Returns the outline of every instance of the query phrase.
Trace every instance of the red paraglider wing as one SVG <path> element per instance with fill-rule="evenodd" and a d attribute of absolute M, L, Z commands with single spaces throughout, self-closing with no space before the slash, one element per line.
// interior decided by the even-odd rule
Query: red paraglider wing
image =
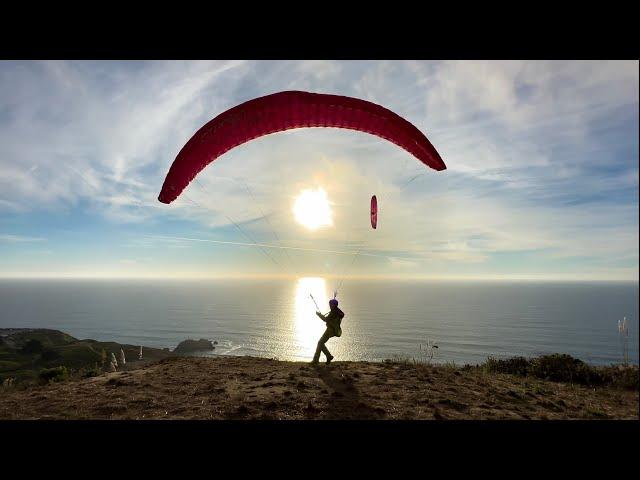
<path fill-rule="evenodd" d="M 391 141 L 406 150 L 428 166 L 438 171 L 446 169 L 444 162 L 427 138 L 412 124 L 384 107 L 364 100 L 343 96 L 295 91 L 285 91 L 250 100 L 225 111 L 207 123 L 184 145 L 171 166 L 158 198 L 160 202 L 168 204 L 175 200 L 194 177 L 211 162 L 233 148 L 248 141 L 264 135 L 295 128 L 312 127 L 331 127 L 351 129 L 369 133 Z"/>
<path fill-rule="evenodd" d="M 371 199 L 371 225 L 373 229 L 377 229 L 377 218 L 378 208 L 376 195 L 373 195 Z"/>

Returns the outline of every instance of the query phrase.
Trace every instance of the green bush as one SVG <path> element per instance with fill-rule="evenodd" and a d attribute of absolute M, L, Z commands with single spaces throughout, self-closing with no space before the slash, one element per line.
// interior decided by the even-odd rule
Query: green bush
<path fill-rule="evenodd" d="M 580 360 L 565 354 L 552 354 L 530 359 L 523 357 L 517 357 L 506 359 L 497 359 L 490 356 L 482 366 L 485 371 L 498 373 L 502 373 L 533 377 L 551 381 L 573 383 L 590 386 L 609 385 L 618 388 L 638 390 L 640 377 L 638 367 L 630 366 L 621 366 L 599 367 L 591 366 Z"/>
<path fill-rule="evenodd" d="M 62 366 L 58 366 L 53 368 L 43 369 L 39 372 L 39 379 L 44 383 L 49 383 L 62 381 L 68 378 L 69 373 L 66 367 Z"/>
<path fill-rule="evenodd" d="M 616 366 L 604 367 L 603 374 L 606 383 L 621 389 L 634 390 L 639 390 L 640 376 L 639 370 L 637 366 L 629 366 L 620 365 Z"/>
<path fill-rule="evenodd" d="M 553 354 L 536 358 L 531 363 L 531 374 L 538 378 L 559 382 L 563 382 L 576 383 L 586 385 L 601 385 L 603 382 L 603 377 L 595 368 L 590 366 L 582 361 L 565 354 Z"/>
<path fill-rule="evenodd" d="M 484 365 L 486 370 L 490 372 L 513 374 L 517 375 L 526 376 L 529 372 L 531 364 L 531 361 L 523 357 L 517 357 L 506 359 L 497 359 L 493 357 L 489 357 Z"/>
<path fill-rule="evenodd" d="M 96 365 L 92 367 L 80 370 L 80 374 L 82 378 L 88 378 L 98 376 L 102 374 L 102 372 L 100 368 Z"/>

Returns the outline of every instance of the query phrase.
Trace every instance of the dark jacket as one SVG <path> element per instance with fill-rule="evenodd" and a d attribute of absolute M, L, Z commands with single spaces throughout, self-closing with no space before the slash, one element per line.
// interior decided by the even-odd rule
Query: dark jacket
<path fill-rule="evenodd" d="M 341 321 L 345 314 L 337 307 L 330 311 L 327 315 L 323 315 L 319 312 L 316 313 L 322 320 L 326 322 L 328 328 L 329 328 L 333 331 L 334 335 L 339 336 L 341 335 L 341 331 L 340 324 L 341 326 Z"/>

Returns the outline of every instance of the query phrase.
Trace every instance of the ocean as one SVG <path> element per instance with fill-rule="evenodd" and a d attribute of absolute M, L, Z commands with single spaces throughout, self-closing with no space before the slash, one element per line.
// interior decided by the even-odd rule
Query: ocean
<path fill-rule="evenodd" d="M 532 356 L 550 353 L 566 353 L 593 364 L 604 365 L 623 361 L 623 346 L 617 323 L 626 316 L 629 327 L 628 349 L 631 362 L 638 364 L 638 320 L 639 290 L 637 283 L 455 282 L 376 280 L 346 280 L 338 295 L 341 309 L 346 313 L 342 326 L 343 337 L 329 339 L 328 346 L 336 360 L 363 360 L 376 361 L 396 357 L 421 358 L 428 343 L 439 347 L 433 350 L 433 362 L 482 363 L 487 357 Z M 320 276 L 287 280 L 0 280 L 0 328 L 25 327 L 58 329 L 77 337 L 155 347 L 175 347 L 181 340 L 204 338 L 219 342 L 213 355 L 248 355 L 289 360 L 310 360 L 325 326 L 315 315 L 315 306 L 310 294 L 317 300 L 322 311 L 328 312 L 327 300 L 333 295 L 333 284 Z"/>

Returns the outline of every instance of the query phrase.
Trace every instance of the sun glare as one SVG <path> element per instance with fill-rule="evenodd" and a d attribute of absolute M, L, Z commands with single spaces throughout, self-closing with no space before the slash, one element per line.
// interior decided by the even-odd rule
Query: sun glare
<path fill-rule="evenodd" d="M 293 207 L 293 211 L 296 221 L 300 224 L 311 230 L 315 230 L 320 227 L 333 225 L 332 214 L 328 198 L 324 189 L 319 188 L 317 190 L 307 189 L 302 191 L 296 199 Z"/>

